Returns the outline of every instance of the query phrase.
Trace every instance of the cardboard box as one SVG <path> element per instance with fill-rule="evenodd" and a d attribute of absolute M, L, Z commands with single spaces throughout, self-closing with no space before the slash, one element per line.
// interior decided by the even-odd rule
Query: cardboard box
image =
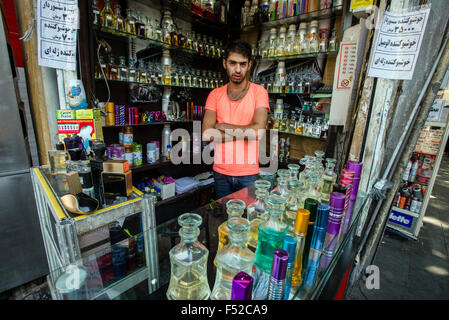
<path fill-rule="evenodd" d="M 101 122 L 97 122 L 93 119 L 57 119 L 57 124 L 58 134 L 59 140 L 63 142 L 63 139 L 70 135 L 79 135 L 85 139 L 87 138 L 89 140 L 96 139 L 103 140 L 103 133 L 102 131 Z"/>
<path fill-rule="evenodd" d="M 70 172 L 65 174 L 67 180 L 68 188 L 68 192 L 71 194 L 75 195 L 82 192 L 82 188 L 80 178 L 78 172 L 72 171 Z"/>
<path fill-rule="evenodd" d="M 162 200 L 175 196 L 175 184 L 174 182 L 170 184 L 162 184 L 156 181 L 154 182 L 154 186 L 160 189 L 161 191 L 161 196 Z"/>
<path fill-rule="evenodd" d="M 109 199 L 113 199 L 118 196 L 127 196 L 131 195 L 133 187 L 132 184 L 132 173 L 130 170 L 125 173 L 118 173 L 102 172 L 102 176 L 103 188 L 105 197 Z"/>
<path fill-rule="evenodd" d="M 103 163 L 103 170 L 104 172 L 115 173 L 125 173 L 130 170 L 129 169 L 129 164 L 128 160 L 108 160 L 104 162 Z"/>

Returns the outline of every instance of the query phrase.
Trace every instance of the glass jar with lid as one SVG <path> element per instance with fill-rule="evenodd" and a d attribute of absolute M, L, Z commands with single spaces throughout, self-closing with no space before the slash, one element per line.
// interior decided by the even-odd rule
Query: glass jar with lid
<path fill-rule="evenodd" d="M 295 24 L 291 24 L 288 29 L 288 31 L 285 48 L 285 55 L 290 55 L 295 54 L 294 51 L 294 46 L 296 38 L 296 26 Z"/>
<path fill-rule="evenodd" d="M 115 5 L 114 25 L 114 29 L 119 32 L 125 32 L 125 21 L 121 14 L 121 6 L 117 4 L 118 5 Z"/>
<path fill-rule="evenodd" d="M 277 43 L 276 52 L 276 56 L 284 56 L 285 54 L 286 36 L 286 28 L 285 26 L 281 26 L 279 30 L 279 34 Z"/>
<path fill-rule="evenodd" d="M 215 283 L 211 295 L 211 300 L 230 300 L 231 296 L 233 279 L 236 274 L 241 271 L 251 274 L 254 258 L 254 253 L 246 247 L 246 243 L 248 236 L 248 231 L 250 228 L 250 224 L 247 219 L 240 217 L 230 217 L 227 222 L 229 243 L 217 252 L 216 258 L 217 264 L 217 269 Z"/>
<path fill-rule="evenodd" d="M 300 24 L 298 30 L 298 35 L 297 35 L 300 53 L 309 53 L 309 43 L 307 40 L 307 23 L 303 22 L 301 23 Z"/>
<path fill-rule="evenodd" d="M 126 25 L 126 32 L 132 34 L 136 34 L 135 22 L 135 18 L 133 15 L 133 10 L 128 8 L 127 11 L 127 15 L 126 22 L 125 27 Z"/>
<path fill-rule="evenodd" d="M 178 217 L 178 223 L 181 227 L 179 233 L 181 240 L 178 244 L 171 249 L 169 253 L 171 266 L 171 274 L 169 286 L 166 295 L 169 300 L 205 300 L 209 298 L 211 293 L 207 277 L 207 262 L 209 251 L 205 246 L 198 241 L 198 235 L 200 234 L 199 227 L 202 223 L 202 219 L 200 215 L 192 213 L 185 213 Z"/>
<path fill-rule="evenodd" d="M 309 47 L 309 51 L 310 53 L 314 53 L 319 52 L 320 42 L 320 38 L 318 32 L 318 21 L 314 20 L 310 22 L 310 27 L 308 35 Z"/>
<path fill-rule="evenodd" d="M 271 28 L 270 32 L 269 41 L 268 57 L 273 57 L 276 55 L 277 39 L 277 29 L 275 28 Z"/>

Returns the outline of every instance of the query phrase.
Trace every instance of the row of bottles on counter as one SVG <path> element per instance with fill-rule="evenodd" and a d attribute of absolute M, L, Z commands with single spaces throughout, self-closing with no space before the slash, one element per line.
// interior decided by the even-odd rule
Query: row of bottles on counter
<path fill-rule="evenodd" d="M 270 28 L 270 34 L 258 41 L 253 53 L 263 58 L 278 57 L 303 54 L 324 52 L 337 50 L 337 44 L 336 29 L 332 30 L 330 38 L 328 38 L 328 28 L 326 27 L 319 28 L 319 22 L 314 20 L 309 23 L 304 22 L 300 23 L 297 32 L 295 23 L 288 26 L 288 32 L 286 26 L 280 26 L 278 31 L 277 27 Z"/>
<path fill-rule="evenodd" d="M 145 16 L 145 23 L 142 17 L 142 12 L 128 8 L 126 18 L 121 15 L 121 5 L 116 5 L 112 8 L 110 1 L 106 0 L 103 8 L 99 11 L 96 1 L 93 1 L 92 11 L 94 14 L 93 20 L 95 24 L 107 28 L 120 33 L 126 33 L 148 39 L 166 44 L 170 46 L 182 48 L 213 57 L 221 57 L 223 53 L 223 42 L 211 36 L 197 33 L 189 30 L 184 33 L 182 29 L 176 26 L 172 19 L 170 10 L 165 10 L 162 20 Z"/>
<path fill-rule="evenodd" d="M 224 82 L 222 73 L 209 70 L 197 69 L 181 66 L 171 65 L 155 62 L 146 62 L 142 59 L 137 60 L 133 58 L 129 58 L 127 64 L 125 56 L 120 56 L 117 63 L 116 57 L 111 54 L 106 59 L 101 56 L 95 70 L 95 78 L 100 79 L 106 77 L 106 79 L 119 81 L 134 82 L 145 84 L 170 85 L 187 87 L 208 88 L 217 88 L 223 85 Z"/>
<path fill-rule="evenodd" d="M 272 113 L 270 111 L 267 123 L 267 129 L 272 129 L 287 133 L 307 136 L 311 137 L 327 139 L 327 134 L 329 127 L 328 113 L 323 116 L 318 112 L 322 112 L 322 105 L 317 102 L 304 102 L 302 109 L 297 108 L 292 110 L 288 109 L 284 111 L 282 99 L 277 99 L 276 107 Z"/>
<path fill-rule="evenodd" d="M 218 211 L 223 205 L 229 218 L 218 227 L 219 242 L 215 262 L 217 271 L 214 286 L 210 289 L 207 278 L 208 249 L 198 241 L 199 227 L 202 223 L 202 217 L 194 213 L 185 213 L 178 218 L 181 241 L 170 250 L 171 274 L 169 286 L 166 294 L 169 299 L 197 299 L 228 300 L 232 299 L 263 300 L 282 300 L 291 298 L 300 287 L 305 290 L 312 288 L 323 271 L 327 269 L 341 241 L 348 231 L 358 190 L 358 184 L 363 164 L 350 160 L 342 171 L 340 182 L 337 184 L 337 175 L 334 171 L 335 159 L 326 159 L 326 167 L 323 166 L 324 151 L 317 151 L 314 156 L 306 155 L 303 166 L 292 164 L 286 169 L 279 169 L 277 173 L 277 185 L 273 186 L 272 181 L 263 179 L 254 182 L 256 199 L 248 205 L 240 199 L 231 199 L 219 206 Z M 239 281 L 246 280 L 246 285 L 238 287 Z"/>
<path fill-rule="evenodd" d="M 420 212 L 426 191 L 426 187 L 425 186 L 413 183 L 404 183 L 397 192 L 393 204 L 394 206 L 403 209 L 418 213 Z"/>
<path fill-rule="evenodd" d="M 253 1 L 246 0 L 241 11 L 241 25 L 243 26 L 256 24 L 270 21 L 274 21 L 291 17 L 315 11 L 328 9 L 334 7 L 342 6 L 342 0 L 283 0 L 279 1 L 273 0 L 251 0 Z"/>

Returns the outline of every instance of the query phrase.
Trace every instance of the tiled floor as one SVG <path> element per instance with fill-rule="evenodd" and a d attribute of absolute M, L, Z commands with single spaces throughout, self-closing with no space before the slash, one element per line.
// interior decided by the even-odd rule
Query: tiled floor
<path fill-rule="evenodd" d="M 444 155 L 423 222 L 423 226 L 416 241 L 404 238 L 398 235 L 386 232 L 379 247 L 374 263 L 380 269 L 380 289 L 367 289 L 364 281 L 359 281 L 351 290 L 347 298 L 353 300 L 375 300 L 379 299 L 400 300 L 406 300 L 449 299 L 449 158 Z"/>

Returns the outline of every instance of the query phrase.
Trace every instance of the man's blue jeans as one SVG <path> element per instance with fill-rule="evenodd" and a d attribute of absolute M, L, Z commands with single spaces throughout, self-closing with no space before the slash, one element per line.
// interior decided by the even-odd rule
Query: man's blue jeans
<path fill-rule="evenodd" d="M 259 174 L 244 176 L 230 176 L 219 173 L 214 171 L 214 178 L 215 182 L 214 186 L 216 194 L 216 198 L 219 199 L 237 191 L 244 188 L 254 184 L 254 183 L 258 178 Z"/>

